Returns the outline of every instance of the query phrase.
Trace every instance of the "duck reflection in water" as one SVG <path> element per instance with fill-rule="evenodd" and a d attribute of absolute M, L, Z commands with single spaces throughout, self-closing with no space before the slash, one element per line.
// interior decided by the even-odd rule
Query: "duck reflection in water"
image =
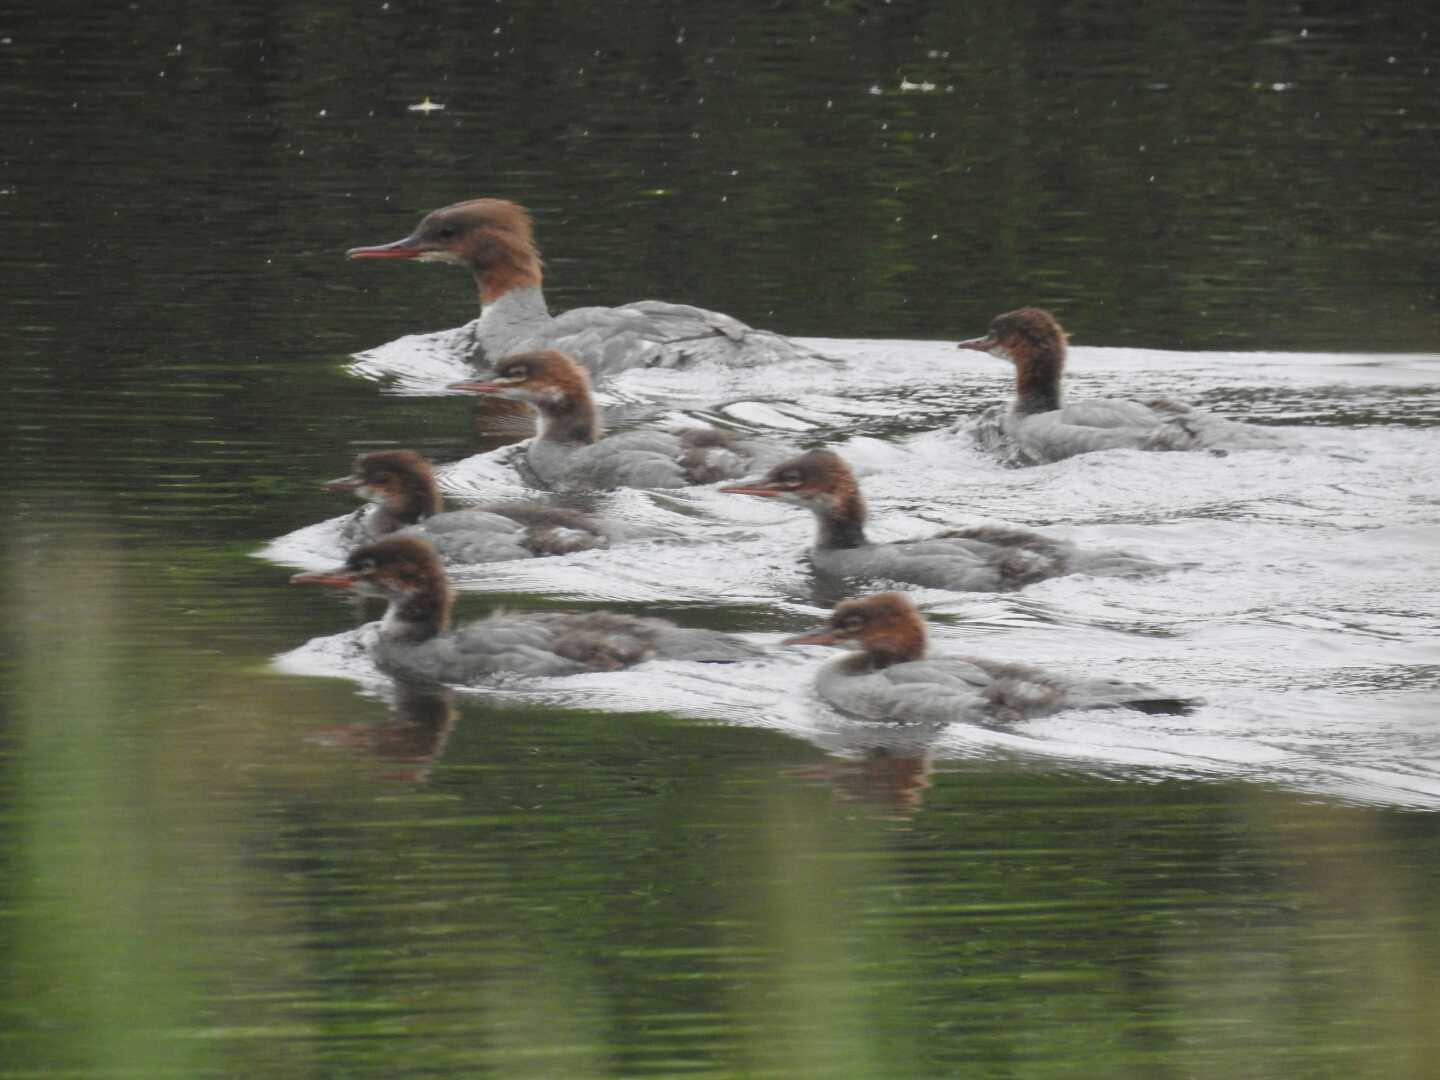
<path fill-rule="evenodd" d="M 381 774 L 382 779 L 419 784 L 428 780 L 431 768 L 441 757 L 457 718 L 453 690 L 448 687 L 397 680 L 388 695 L 392 713 L 386 722 L 376 725 L 336 726 L 310 730 L 305 737 L 311 741 L 361 750 L 374 756 L 386 769 Z"/>
<path fill-rule="evenodd" d="M 865 804 L 881 812 L 900 817 L 911 815 L 920 809 L 933 771 L 933 761 L 929 747 L 931 738 L 881 741 L 849 749 L 834 749 L 830 758 L 807 765 L 785 770 L 784 775 L 808 781 L 827 783 L 838 799 Z"/>

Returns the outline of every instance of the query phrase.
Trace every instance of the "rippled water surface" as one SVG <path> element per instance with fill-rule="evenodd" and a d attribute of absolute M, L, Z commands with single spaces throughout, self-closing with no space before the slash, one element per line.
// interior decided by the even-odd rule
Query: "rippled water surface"
<path fill-rule="evenodd" d="M 1416 6 L 1167 4 L 1136 15 L 1093 6 L 674 5 L 377 4 L 362 11 L 284 2 L 219 12 L 15 6 L 0 18 L 0 103 L 10 135 L 0 181 L 1 269 L 11 316 L 1 409 L 9 471 L 0 763 L 0 1076 L 1426 1077 L 1433 1073 L 1440 868 L 1440 486 L 1440 196 L 1440 23 Z M 707 423 L 840 450 L 857 468 L 878 540 L 1008 522 L 1173 564 L 1142 579 L 1062 577 L 1007 595 L 915 590 L 937 653 L 971 653 L 1141 679 L 1205 699 L 1189 717 L 1073 711 L 1004 728 L 895 729 L 845 719 L 808 690 L 823 650 L 776 644 L 821 619 L 841 590 L 810 575 L 808 514 L 713 489 L 608 492 L 581 500 L 662 534 L 629 547 L 458 573 L 460 619 L 506 608 L 620 608 L 735 631 L 773 649 L 745 666 L 652 662 L 628 671 L 437 692 L 394 685 L 355 646 L 372 609 L 285 584 L 294 568 L 332 565 L 349 502 L 320 488 L 361 450 L 409 445 L 433 457 L 451 505 L 530 493 L 446 383 L 467 372 L 455 330 L 475 314 L 473 285 L 453 267 L 344 263 L 344 248 L 398 238 L 428 208 L 481 193 L 517 198 L 535 211 L 552 309 L 654 297 L 703 304 L 804 339 L 836 361 L 749 371 L 628 371 L 598 389 L 614 428 Z M 1071 395 L 1172 395 L 1276 433 L 1277 447 L 1219 455 L 1104 452 L 1032 469 L 1006 469 L 974 448 L 963 421 L 1009 393 L 1004 363 L 952 345 L 1026 302 L 1053 308 L 1072 333 Z"/>

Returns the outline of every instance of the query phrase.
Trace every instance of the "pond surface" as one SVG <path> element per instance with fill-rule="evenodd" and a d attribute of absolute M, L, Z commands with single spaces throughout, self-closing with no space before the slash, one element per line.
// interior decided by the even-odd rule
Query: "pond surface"
<path fill-rule="evenodd" d="M 541 1076 L 1425 1077 L 1434 1069 L 1440 867 L 1440 619 L 1440 185 L 1440 18 L 1409 4 L 1154 4 L 1140 17 L 1101 5 L 770 4 L 766 5 L 382 4 L 354 10 L 282 1 L 219 12 L 138 5 L 70 12 L 20 3 L 0 17 L 2 275 L 11 331 L 0 408 L 10 468 L 0 773 L 0 1077 Z M 346 264 L 344 248 L 401 237 L 428 208 L 480 194 L 517 198 L 535 212 L 553 310 L 653 297 L 701 304 L 810 341 L 842 362 L 804 370 L 631 372 L 602 386 L 602 401 L 633 424 L 699 419 L 839 448 L 857 465 L 881 540 L 980 522 L 1011 522 L 1180 564 L 1154 579 L 1060 578 L 1011 595 L 917 592 L 936 647 L 1144 678 L 1207 699 L 1189 718 L 1072 712 L 998 731 L 957 724 L 929 739 L 844 720 L 808 693 L 819 650 L 779 649 L 742 671 L 657 662 L 630 671 L 435 695 L 398 688 L 343 647 L 367 612 L 285 583 L 293 567 L 328 564 L 344 500 L 321 489 L 360 450 L 409 445 L 433 457 L 455 502 L 522 492 L 501 451 L 481 452 L 464 401 L 439 391 L 463 366 L 443 335 L 476 312 L 468 276 L 445 266 Z M 618 607 L 741 632 L 766 645 L 817 622 L 830 602 L 801 557 L 812 527 L 801 511 L 703 490 L 605 495 L 605 507 L 677 532 L 679 541 L 461 574 L 460 617 L 506 607 Z M 1053 308 L 1073 335 L 1071 386 L 1078 395 L 1171 394 L 1280 431 L 1284 447 L 1219 456 L 1110 452 L 1025 471 L 1000 468 L 953 428 L 1008 391 L 1002 363 L 951 345 L 1022 303 Z"/>

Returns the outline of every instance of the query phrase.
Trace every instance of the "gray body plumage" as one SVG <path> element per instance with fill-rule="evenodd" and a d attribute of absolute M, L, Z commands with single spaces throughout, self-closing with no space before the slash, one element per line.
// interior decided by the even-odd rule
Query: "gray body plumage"
<path fill-rule="evenodd" d="M 575 510 L 517 503 L 490 505 L 435 514 L 416 524 L 397 528 L 383 508 L 363 507 L 342 525 L 341 540 L 347 548 L 377 540 L 386 535 L 412 535 L 428 540 L 448 566 L 519 560 L 605 547 L 640 535 L 622 525 Z"/>
<path fill-rule="evenodd" d="M 641 301 L 617 307 L 584 307 L 551 317 L 539 287 L 513 289 L 485 306 L 480 317 L 469 325 L 474 346 L 472 361 L 483 368 L 510 354 L 551 348 L 572 355 L 593 375 L 600 376 L 638 367 L 682 368 L 699 364 L 745 367 L 825 357 L 776 333 L 754 329 L 727 315 L 691 306 L 657 301 Z"/>
<path fill-rule="evenodd" d="M 1155 712 L 1185 711 L 1195 703 L 1173 697 L 1154 687 L 1111 679 L 1085 679 L 1047 671 L 1035 667 L 964 656 L 909 661 L 874 669 L 863 655 L 843 657 L 825 664 L 816 676 L 816 693 L 837 709 L 869 721 L 948 723 L 953 722 L 1008 723 L 1072 708 L 1126 707 Z"/>
<path fill-rule="evenodd" d="M 1278 436 L 1261 428 L 1217 417 L 1204 411 L 1167 398 L 1143 402 L 1124 399 L 1090 399 L 1064 404 L 1061 408 L 1044 412 L 1021 413 L 1009 405 L 995 405 L 980 415 L 971 427 L 976 441 L 984 449 L 1019 465 L 1045 464 L 1092 451 L 1121 448 L 1151 451 L 1180 451 L 1272 448 L 1283 444 Z"/>
<path fill-rule="evenodd" d="M 784 458 L 791 450 L 763 439 L 742 437 L 711 429 L 693 429 L 677 433 L 649 430 L 640 430 L 605 436 L 595 443 L 580 444 L 538 437 L 527 447 L 527 464 L 542 485 L 552 489 L 595 490 L 622 487 L 649 488 L 675 488 L 744 476 L 747 471 Z"/>
<path fill-rule="evenodd" d="M 501 613 L 417 643 L 385 634 L 383 627 L 373 646 L 376 662 L 395 674 L 454 684 L 476 683 L 506 672 L 532 676 L 558 676 L 590 671 L 617 670 L 653 658 L 714 662 L 735 662 L 763 655 L 759 647 L 718 631 L 677 627 L 663 620 L 604 612 L 580 613 Z"/>
<path fill-rule="evenodd" d="M 1073 573 L 1090 573 L 1115 576 L 1153 572 L 1163 568 L 1160 563 L 1118 551 L 1083 551 L 1067 541 L 1057 540 L 1028 530 L 983 526 L 947 531 L 929 538 L 849 547 L 814 546 L 811 551 L 811 564 L 821 573 L 843 577 L 891 580 L 925 587 L 967 591 L 1006 591 L 1018 589 L 1045 579 Z"/>

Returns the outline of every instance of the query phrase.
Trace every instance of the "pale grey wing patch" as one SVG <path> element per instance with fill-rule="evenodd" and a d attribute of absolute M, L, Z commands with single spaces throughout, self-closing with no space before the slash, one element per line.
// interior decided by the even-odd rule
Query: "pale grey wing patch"
<path fill-rule="evenodd" d="M 851 549 L 819 549 L 811 551 L 811 562 L 817 571 L 840 577 L 887 581 L 961 591 L 998 591 L 1003 587 L 999 575 L 993 568 L 963 549 L 941 552 L 907 551 L 908 544 L 884 544 Z"/>
<path fill-rule="evenodd" d="M 679 439 L 669 433 L 636 431 L 611 436 L 594 445 L 575 451 L 566 470 L 570 482 L 580 481 L 596 487 L 624 486 L 642 488 L 671 488 L 687 486 L 687 477 L 678 459 L 681 449 Z"/>
<path fill-rule="evenodd" d="M 458 664 L 478 675 L 489 675 L 506 672 L 535 676 L 565 675 L 589 669 L 572 657 L 559 654 L 556 648 L 557 636 L 541 619 L 499 614 L 469 625 L 436 641 L 452 647 Z"/>
<path fill-rule="evenodd" d="M 967 678 L 962 670 L 951 670 L 927 661 L 908 663 L 865 674 L 847 674 L 845 659 L 825 665 L 817 677 L 816 688 L 821 697 L 840 710 L 866 719 L 896 722 L 950 722 L 983 719 L 986 702 L 981 692 L 985 684 L 984 673 L 977 671 L 974 679 Z"/>
<path fill-rule="evenodd" d="M 725 366 L 746 366 L 825 357 L 771 332 L 754 330 L 730 316 L 700 308 L 660 301 L 641 301 L 614 308 L 580 308 L 557 316 L 548 332 L 546 344 L 577 356 L 593 373 L 601 374 L 636 367 L 680 367 L 709 363 Z"/>
<path fill-rule="evenodd" d="M 1261 428 L 1220 418 L 1185 404 L 1164 398 L 1143 402 L 1120 399 L 1073 402 L 1054 412 L 1019 417 L 1006 407 L 996 406 L 982 414 L 971 427 L 977 444 L 1012 464 L 1040 464 L 1062 460 L 1079 454 L 1111 449 L 1134 449 L 1150 451 L 1178 451 L 1275 448 L 1285 446 L 1283 437 Z"/>
<path fill-rule="evenodd" d="M 660 657 L 710 663 L 727 663 L 752 659 L 765 655 L 766 651 L 763 647 L 719 631 L 676 627 L 665 625 L 656 633 L 654 641 L 655 654 Z"/>
<path fill-rule="evenodd" d="M 524 530 L 518 524 L 502 516 L 478 511 L 455 511 L 436 515 L 419 524 L 398 530 L 396 535 L 415 535 L 428 540 L 435 548 L 444 562 L 450 565 L 459 565 L 516 560 L 533 557 L 523 544 Z"/>

